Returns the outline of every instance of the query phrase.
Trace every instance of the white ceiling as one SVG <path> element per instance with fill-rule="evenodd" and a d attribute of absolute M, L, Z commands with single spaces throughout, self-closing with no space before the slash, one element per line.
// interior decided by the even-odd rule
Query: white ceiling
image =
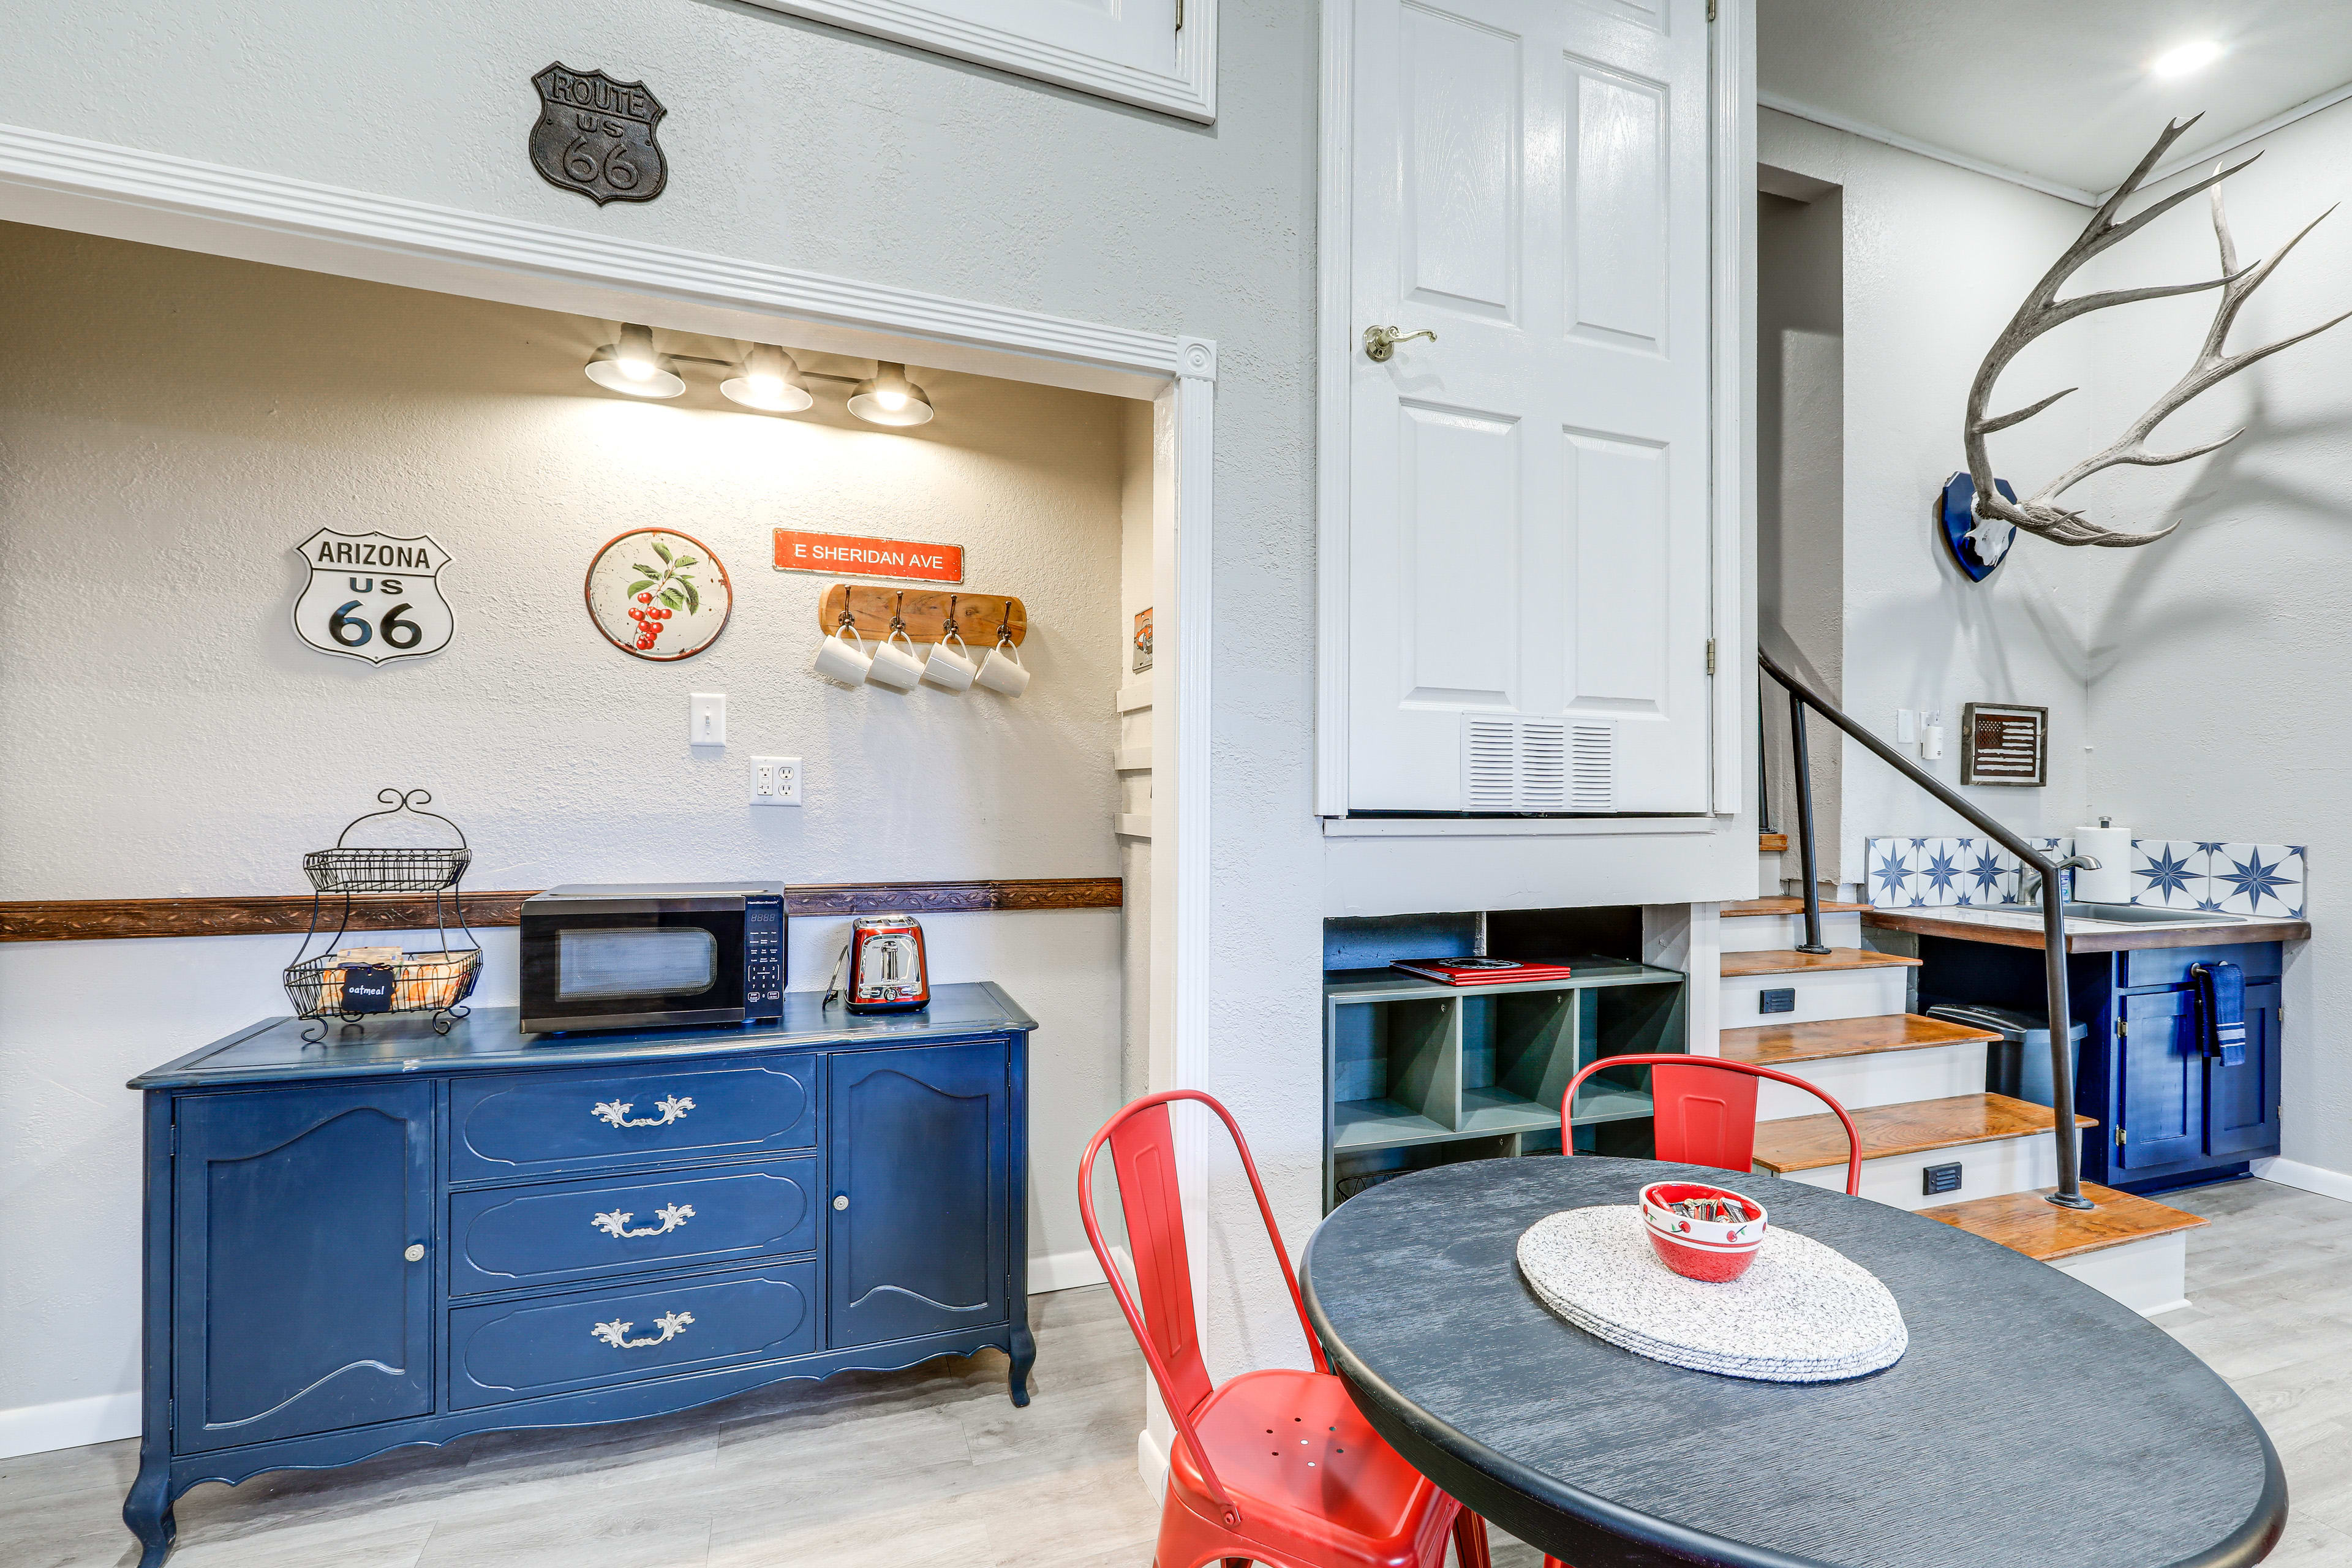
<path fill-rule="evenodd" d="M 1979 160 L 2087 191 L 2106 192 L 2127 174 L 2170 118 L 2204 112 L 2202 122 L 2174 148 L 2171 161 L 2230 141 L 2238 133 L 2352 81 L 2352 0 L 1759 0 L 1759 83 L 1761 91 Z M 2222 42 L 2228 53 L 2199 72 L 2168 79 L 2155 78 L 2147 64 L 2169 48 L 2202 37 Z"/>

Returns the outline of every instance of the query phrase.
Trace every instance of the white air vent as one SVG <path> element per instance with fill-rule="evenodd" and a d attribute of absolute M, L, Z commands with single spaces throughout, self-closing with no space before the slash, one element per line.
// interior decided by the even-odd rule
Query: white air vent
<path fill-rule="evenodd" d="M 1507 718 L 1487 718 L 1465 715 L 1463 740 L 1463 809 L 1475 812 L 1509 812 L 1516 809 L 1517 721 Z"/>
<path fill-rule="evenodd" d="M 1613 725 L 1547 719 L 1464 715 L 1462 740 L 1462 809 L 1472 812 L 1513 813 L 1611 812 L 1613 808 Z"/>
<path fill-rule="evenodd" d="M 1614 810 L 1613 787 L 1615 725 L 1601 723 L 1580 723 L 1570 726 L 1568 773 L 1569 810 L 1580 813 L 1607 813 Z"/>

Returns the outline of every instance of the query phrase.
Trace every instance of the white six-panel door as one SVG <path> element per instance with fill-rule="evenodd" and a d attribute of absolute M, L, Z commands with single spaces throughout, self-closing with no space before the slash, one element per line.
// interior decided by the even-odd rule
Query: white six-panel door
<path fill-rule="evenodd" d="M 1708 808 L 1709 413 L 1708 45 L 1706 0 L 1356 0 L 1349 574 L 1349 810 L 1699 813 Z M 1371 325 L 1437 332 L 1376 363 L 1360 347 Z"/>

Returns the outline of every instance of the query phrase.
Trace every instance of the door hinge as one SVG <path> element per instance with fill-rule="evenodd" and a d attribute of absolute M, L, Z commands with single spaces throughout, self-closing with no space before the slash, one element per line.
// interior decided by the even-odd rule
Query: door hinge
<path fill-rule="evenodd" d="M 2127 1021 L 2118 1021 L 2116 1027 L 2116 1033 L 2119 1038 L 2126 1038 L 2128 1032 L 2128 1026 Z"/>
<path fill-rule="evenodd" d="M 1708 0 L 1706 18 L 1710 25 L 1717 20 L 1717 0 Z"/>
<path fill-rule="evenodd" d="M 2116 1142 L 2118 1146 L 2125 1146 L 2127 1141 L 2126 1129 L 2118 1125 L 2116 1131 Z"/>
<path fill-rule="evenodd" d="M 169 1145 L 169 1152 L 173 1155 L 178 1154 L 180 1144 L 180 1125 L 174 1121 L 171 1124 Z"/>
<path fill-rule="evenodd" d="M 1184 25 L 1184 0 L 1175 0 L 1175 30 L 1181 32 Z M 1715 0 L 1710 0 L 1710 8 L 1713 5 Z"/>
<path fill-rule="evenodd" d="M 1711 677 L 1717 670 L 1717 646 L 1716 639 L 1711 638 L 1706 641 L 1706 673 Z"/>

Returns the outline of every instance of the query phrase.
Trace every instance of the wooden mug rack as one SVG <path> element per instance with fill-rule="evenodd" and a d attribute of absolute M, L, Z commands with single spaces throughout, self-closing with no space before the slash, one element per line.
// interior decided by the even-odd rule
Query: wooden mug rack
<path fill-rule="evenodd" d="M 918 643 L 940 641 L 951 611 L 962 640 L 969 647 L 982 651 L 997 643 L 1001 628 L 1008 628 L 1010 640 L 1018 647 L 1026 636 L 1025 606 L 1017 597 L 949 590 L 907 589 L 835 583 L 824 594 L 819 609 L 820 628 L 828 636 L 837 630 L 845 609 L 857 633 L 870 642 L 887 636 L 894 616 L 903 619 L 905 634 Z"/>

